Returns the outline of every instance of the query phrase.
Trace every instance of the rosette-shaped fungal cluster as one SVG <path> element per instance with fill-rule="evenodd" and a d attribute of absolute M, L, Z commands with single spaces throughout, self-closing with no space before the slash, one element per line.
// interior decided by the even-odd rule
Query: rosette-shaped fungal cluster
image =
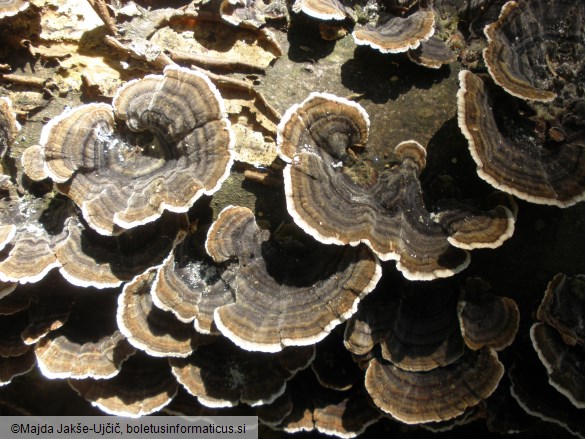
<path fill-rule="evenodd" d="M 460 72 L 460 90 L 458 96 L 458 111 L 459 125 L 468 142 L 471 154 L 477 165 L 479 176 L 495 187 L 530 202 L 566 207 L 585 199 L 585 157 L 582 140 L 585 134 L 582 96 L 584 59 L 582 22 L 585 16 L 585 4 L 566 0 L 544 1 L 519 1 L 506 3 L 497 21 L 484 29 L 489 43 L 484 52 L 485 63 L 492 78 L 501 89 L 471 72 L 465 71 Z"/>
<path fill-rule="evenodd" d="M 186 212 L 200 196 L 213 194 L 228 176 L 232 162 L 233 137 L 219 93 L 207 77 L 199 73 L 179 67 L 166 67 L 163 76 L 153 75 L 129 82 L 118 90 L 111 106 L 104 104 L 89 104 L 69 110 L 49 122 L 43 130 L 41 137 L 40 159 L 44 162 L 45 174 L 55 182 L 59 191 L 71 198 L 81 209 L 84 218 L 93 229 L 104 235 L 113 235 L 159 218 L 163 211 Z"/>
<path fill-rule="evenodd" d="M 486 285 L 478 279 L 470 279 L 460 293 L 447 286 L 413 287 L 404 290 L 399 301 L 376 298 L 377 303 L 371 303 L 349 321 L 345 334 L 345 345 L 366 368 L 365 386 L 377 407 L 394 418 L 409 424 L 419 424 L 448 421 L 458 418 L 492 394 L 503 375 L 504 367 L 496 352 L 511 344 L 518 328 L 519 316 L 518 308 L 513 300 L 488 293 Z M 379 343 L 381 355 L 373 349 Z"/>
<path fill-rule="evenodd" d="M 366 147 L 369 130 L 368 114 L 356 103 L 326 93 L 313 93 L 305 101 L 290 108 L 284 115 L 278 128 L 277 146 L 279 155 L 287 164 L 283 174 L 288 210 L 298 225 L 320 242 L 340 245 L 365 243 L 383 260 L 396 260 L 398 269 L 408 278 L 425 280 L 450 276 L 464 269 L 469 264 L 469 255 L 464 249 L 483 247 L 497 247 L 512 234 L 514 221 L 512 212 L 506 207 L 500 206 L 488 212 L 472 211 L 464 208 L 431 214 L 424 206 L 419 176 L 426 163 L 426 150 L 414 140 L 399 143 L 394 149 L 397 165 L 379 172 L 358 155 Z"/>

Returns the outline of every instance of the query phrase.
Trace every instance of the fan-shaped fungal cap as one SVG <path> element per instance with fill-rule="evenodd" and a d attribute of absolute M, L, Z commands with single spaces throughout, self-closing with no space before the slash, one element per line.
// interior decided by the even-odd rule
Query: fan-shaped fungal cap
<path fill-rule="evenodd" d="M 565 343 L 572 345 L 578 344 L 585 347 L 585 321 L 582 316 L 585 316 L 585 275 L 568 276 L 559 272 L 549 283 L 543 299 L 539 307 L 537 314 L 538 319 L 555 328 L 562 336 Z"/>
<path fill-rule="evenodd" d="M 307 356 L 302 353 L 315 354 L 311 348 L 289 348 L 277 354 L 271 355 L 260 353 L 243 351 L 224 338 L 206 346 L 200 347 L 196 353 L 187 359 L 170 359 L 173 374 L 189 393 L 197 397 L 198 401 L 202 404 L 209 407 L 227 407 L 234 406 L 241 402 L 254 406 L 270 403 L 283 393 L 286 387 L 286 382 L 297 372 L 287 367 L 287 350 L 293 350 L 289 355 L 297 353 L 308 361 L 302 366 L 306 367 L 312 356 Z"/>
<path fill-rule="evenodd" d="M 391 323 L 390 330 L 381 341 L 383 357 L 401 369 L 411 371 L 427 371 L 450 364 L 462 356 L 464 352 L 464 346 L 459 327 L 456 312 L 456 306 L 457 294 L 447 288 L 433 287 L 429 290 L 416 288 L 412 291 L 405 291 L 398 305 L 388 313 L 387 318 Z"/>
<path fill-rule="evenodd" d="M 433 34 L 435 30 L 434 25 L 434 14 L 432 10 L 424 10 L 420 9 L 406 17 L 401 17 L 385 14 L 381 14 L 376 25 L 369 24 L 361 28 L 356 28 L 353 33 L 353 37 L 356 44 L 361 45 L 367 45 L 384 53 L 398 53 L 417 48 L 421 42 L 429 39 Z"/>
<path fill-rule="evenodd" d="M 348 16 L 343 5 L 339 0 L 296 0 L 293 6 L 293 11 L 297 13 L 301 12 L 301 11 L 308 15 L 321 20 L 343 20 Z"/>
<path fill-rule="evenodd" d="M 583 21 L 585 13 L 582 3 L 564 0 L 545 1 L 541 0 L 531 1 L 510 1 L 505 4 L 497 21 L 487 26 L 484 31 L 489 43 L 484 51 L 484 58 L 490 74 L 496 82 L 512 95 L 528 100 L 549 101 L 556 97 L 556 93 L 549 90 L 555 72 L 550 70 L 550 56 L 556 57 L 557 51 L 551 47 L 568 34 L 577 41 L 583 36 L 580 25 Z"/>
<path fill-rule="evenodd" d="M 4 228 L 6 240 L 4 247 L 0 253 L 0 280 L 6 282 L 17 282 L 21 283 L 36 282 L 43 278 L 50 270 L 60 265 L 55 254 L 55 248 L 67 238 L 67 232 L 64 226 L 66 219 L 72 212 L 72 204 L 62 199 L 45 199 L 30 197 L 24 197 L 7 200 L 0 200 L 0 223 L 10 227 L 0 227 L 0 231 Z"/>
<path fill-rule="evenodd" d="M 103 297 L 83 299 L 73 307 L 72 312 L 73 316 L 60 328 L 50 333 L 37 342 L 34 349 L 41 372 L 48 378 L 70 378 L 81 379 L 89 377 L 99 379 L 110 378 L 118 374 L 122 363 L 136 351 L 117 329 L 113 321 L 114 301 L 112 295 L 105 292 Z"/>
<path fill-rule="evenodd" d="M 350 352 L 356 355 L 367 355 L 380 341 L 390 329 L 392 323 L 388 317 L 394 310 L 394 304 L 389 305 L 384 303 L 372 303 L 366 299 L 358 310 L 347 322 L 344 334 L 344 345 Z"/>
<path fill-rule="evenodd" d="M 408 51 L 407 54 L 410 60 L 422 66 L 437 69 L 446 64 L 454 62 L 457 58 L 457 54 L 442 40 L 434 35 L 426 41 L 421 41 L 421 42 L 418 48 Z"/>
<path fill-rule="evenodd" d="M 215 310 L 214 320 L 220 331 L 244 349 L 271 352 L 281 351 L 283 347 L 313 344 L 325 337 L 336 326 L 354 313 L 361 298 L 372 290 L 381 276 L 381 268 L 375 256 L 365 247 L 349 248 L 322 246 L 314 241 L 301 250 L 290 250 L 270 239 L 267 231 L 262 231 L 256 224 L 253 212 L 246 208 L 230 206 L 223 210 L 209 231 L 206 246 L 207 251 L 217 263 L 237 258 L 239 268 L 231 287 L 236 293 L 236 302 Z"/>
<path fill-rule="evenodd" d="M 68 239 L 58 244 L 55 251 L 57 258 L 61 265 L 59 271 L 71 284 L 85 287 L 92 286 L 98 288 L 111 288 L 116 287 L 151 268 L 159 265 L 172 249 L 177 235 L 184 233 L 180 230 L 187 225 L 186 216 L 164 213 L 159 221 L 134 228 L 117 236 L 107 237 L 98 234 L 75 218 L 70 218 L 67 222 Z"/>
<path fill-rule="evenodd" d="M 103 411 L 110 414 L 135 418 L 150 414 L 159 410 L 170 402 L 177 392 L 178 384 L 170 372 L 170 368 L 166 359 L 151 358 L 146 355 L 137 353 L 124 363 L 119 374 L 113 378 L 105 380 L 95 380 L 91 379 L 79 380 L 68 380 L 70 386 L 81 396 Z"/>
<path fill-rule="evenodd" d="M 185 357 L 192 353 L 198 343 L 199 339 L 193 327 L 177 320 L 173 314 L 153 306 L 150 291 L 155 275 L 154 269 L 140 275 L 124 286 L 123 290 L 118 299 L 117 322 L 121 331 L 128 339 L 131 344 L 151 355 L 159 357 Z"/>
<path fill-rule="evenodd" d="M 0 158 L 3 157 L 8 147 L 13 141 L 20 129 L 20 125 L 17 121 L 14 113 L 12 109 L 12 104 L 9 98 L 5 97 L 0 97 Z M 3 3 L 0 2 L 0 19 L 2 13 Z"/>
<path fill-rule="evenodd" d="M 367 139 L 368 120 L 366 112 L 358 105 L 329 94 L 312 93 L 305 101 L 290 108 L 279 123 L 277 142 L 281 158 L 289 163 L 284 171 L 285 187 L 288 211 L 298 225 L 319 241 L 328 244 L 367 244 L 383 260 L 393 259 L 398 260 L 397 266 L 408 279 L 430 279 L 449 276 L 464 269 L 469 264 L 469 256 L 466 252 L 453 248 L 447 240 L 448 236 L 425 209 L 418 177 L 426 162 L 426 153 L 423 147 L 415 141 L 401 142 L 394 150 L 398 162 L 396 166 L 378 173 L 356 156 L 354 150 L 364 146 Z"/>
<path fill-rule="evenodd" d="M 516 303 L 510 298 L 492 295 L 486 291 L 490 288 L 478 279 L 469 279 L 457 307 L 459 321 L 463 338 L 468 347 L 475 350 L 488 347 L 498 350 L 504 349 L 513 342 L 519 326 L 520 315 Z"/>
<path fill-rule="evenodd" d="M 530 334 L 533 345 L 541 361 L 547 369 L 547 373 L 549 377 L 549 383 L 562 394 L 566 396 L 574 406 L 581 409 L 585 409 L 585 372 L 582 366 L 585 362 L 585 349 L 580 346 L 570 346 L 564 343 L 560 335 L 551 327 L 543 323 L 536 323 L 531 327 Z"/>
<path fill-rule="evenodd" d="M 503 366 L 499 361 L 494 351 L 487 349 L 476 351 L 468 351 L 458 362 L 426 372 L 408 372 L 390 364 L 385 364 L 377 359 L 371 361 L 367 371 L 365 380 L 366 388 L 379 408 L 400 421 L 411 424 L 442 421 L 454 418 L 490 395 L 495 389 L 504 372 Z"/>
<path fill-rule="evenodd" d="M 216 308 L 234 302 L 236 296 L 228 284 L 233 281 L 237 264 L 216 264 L 205 252 L 204 246 L 205 236 L 198 230 L 194 233 L 189 235 L 175 247 L 174 251 L 168 256 L 158 270 L 151 292 L 154 304 L 163 310 L 172 312 L 179 321 L 186 322 L 193 322 L 197 332 L 204 334 L 220 334 L 213 322 L 213 313 Z"/>
<path fill-rule="evenodd" d="M 502 125 L 495 118 L 503 119 L 511 107 L 491 109 L 497 102 L 493 103 L 486 85 L 479 77 L 468 71 L 461 71 L 459 75 L 460 87 L 458 94 L 458 116 L 459 126 L 469 143 L 470 152 L 478 167 L 478 175 L 496 188 L 531 202 L 566 207 L 585 199 L 585 157 L 583 145 L 575 140 L 567 139 L 559 143 L 550 144 L 543 139 L 539 140 L 533 131 L 527 133 L 522 131 L 523 125 L 516 122 L 520 116 L 516 114 L 510 115 L 510 120 Z"/>
<path fill-rule="evenodd" d="M 164 70 L 164 76 L 148 76 L 142 79 L 131 81 L 118 90 L 113 102 L 114 108 L 104 104 L 89 104 L 67 111 L 48 123 L 41 134 L 41 142 L 48 175 L 59 184 L 59 190 L 71 198 L 81 207 L 84 218 L 99 233 L 109 235 L 155 220 L 166 210 L 184 213 L 202 194 L 213 194 L 227 177 L 232 163 L 233 136 L 225 112 L 222 99 L 214 85 L 203 74 L 182 68 L 170 66 Z M 126 121 L 126 128 L 116 131 L 116 118 Z"/>

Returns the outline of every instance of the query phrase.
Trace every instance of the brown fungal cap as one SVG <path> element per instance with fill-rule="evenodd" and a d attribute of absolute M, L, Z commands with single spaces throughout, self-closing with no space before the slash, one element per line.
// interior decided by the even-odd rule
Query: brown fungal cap
<path fill-rule="evenodd" d="M 517 107 L 517 103 L 503 107 L 506 99 L 515 99 L 500 95 L 501 101 L 494 102 L 484 81 L 469 71 L 461 71 L 459 75 L 460 81 L 460 89 L 458 93 L 458 118 L 459 126 L 469 143 L 470 152 L 478 167 L 477 171 L 479 176 L 493 186 L 501 190 L 533 203 L 555 205 L 561 207 L 566 207 L 585 199 L 585 154 L 583 154 L 583 145 L 570 139 L 557 142 L 539 138 L 534 129 L 526 131 L 524 124 L 510 123 L 512 120 L 517 121 L 520 116 L 516 114 L 505 115 L 512 109 Z M 505 117 L 509 118 L 509 122 L 501 122 Z"/>
<path fill-rule="evenodd" d="M 469 255 L 464 251 L 452 247 L 448 240 L 448 236 L 425 209 L 418 177 L 426 162 L 426 150 L 415 141 L 401 142 L 394 150 L 398 164 L 379 173 L 357 155 L 367 140 L 368 117 L 359 105 L 329 94 L 312 93 L 305 101 L 290 108 L 283 117 L 279 125 L 277 142 L 280 157 L 289 163 L 284 171 L 285 189 L 288 210 L 296 223 L 320 242 L 328 244 L 345 244 L 356 245 L 362 242 L 369 246 L 382 260 L 397 259 L 397 268 L 409 279 L 425 280 L 450 276 L 464 269 L 469 264 Z"/>
<path fill-rule="evenodd" d="M 170 359 L 173 374 L 182 385 L 204 405 L 210 407 L 229 407 L 234 406 L 241 402 L 253 406 L 266 404 L 270 403 L 283 393 L 286 387 L 286 383 L 296 372 L 287 367 L 286 350 L 293 350 L 289 355 L 294 355 L 295 351 L 307 350 L 307 348 L 288 348 L 279 353 L 270 355 L 263 353 L 242 351 L 223 337 L 210 345 L 200 347 L 195 354 L 185 359 Z"/>
<path fill-rule="evenodd" d="M 123 362 L 134 353 L 134 349 L 116 327 L 113 318 L 114 304 L 115 300 L 111 293 L 104 292 L 102 297 L 81 299 L 72 309 L 72 315 L 63 326 L 40 339 L 34 347 L 39 367 L 44 376 L 51 379 L 58 378 L 66 378 L 83 379 L 88 377 L 98 379 L 110 378 L 118 374 Z"/>
<path fill-rule="evenodd" d="M 0 158 L 3 157 L 8 147 L 14 140 L 17 134 L 20 129 L 20 125 L 17 121 L 12 108 L 12 104 L 9 98 L 5 97 L 0 97 Z M 0 2 L 0 19 L 2 16 L 3 3 Z"/>
<path fill-rule="evenodd" d="M 552 47 L 563 33 L 583 32 L 578 27 L 582 21 L 585 10 L 580 3 L 567 0 L 541 1 L 543 0 L 531 1 L 510 1 L 505 4 L 497 21 L 485 27 L 484 31 L 489 43 L 484 52 L 484 58 L 490 74 L 498 84 L 511 94 L 524 99 L 540 101 L 550 101 L 556 97 L 556 93 L 548 90 L 553 76 L 548 68 L 546 47 Z M 562 19 L 568 19 L 567 23 L 559 24 Z M 580 33 L 572 37 L 580 38 Z"/>
<path fill-rule="evenodd" d="M 549 383 L 558 391 L 569 399 L 574 406 L 581 409 L 585 408 L 585 372 L 582 367 L 585 361 L 585 351 L 582 346 L 571 346 L 564 343 L 561 336 L 551 327 L 543 323 L 536 323 L 531 327 L 530 334 L 533 345 L 541 361 L 546 368 L 549 379 Z"/>
<path fill-rule="evenodd" d="M 342 3 L 338 0 L 296 0 L 293 6 L 293 11 L 297 13 L 301 12 L 301 11 L 310 16 L 322 20 L 343 20 L 348 16 Z"/>
<path fill-rule="evenodd" d="M 347 322 L 344 334 L 344 345 L 352 354 L 359 355 L 366 355 L 381 341 L 389 330 L 392 324 L 388 316 L 395 312 L 394 304 L 379 303 L 369 300 L 373 296 L 368 296 L 363 302 L 363 306 L 359 307 L 358 311 Z"/>
<path fill-rule="evenodd" d="M 504 349 L 513 342 L 519 327 L 520 314 L 516 303 L 510 298 L 492 295 L 486 291 L 490 288 L 478 279 L 469 279 L 457 306 L 458 316 L 463 337 L 467 346 L 475 350 L 488 347 L 498 350 Z"/>
<path fill-rule="evenodd" d="M 555 328 L 562 336 L 565 343 L 572 345 L 578 344 L 585 347 L 585 321 L 582 319 L 585 314 L 585 275 L 568 276 L 559 272 L 548 285 L 543 299 L 539 307 L 537 314 L 538 319 Z"/>
<path fill-rule="evenodd" d="M 380 343 L 382 347 L 382 356 L 401 369 L 409 371 L 427 371 L 450 364 L 462 356 L 464 352 L 462 339 L 456 313 L 456 306 L 457 294 L 447 288 L 435 287 L 428 289 L 426 285 L 421 288 L 405 291 L 399 303 L 393 310 L 388 313 L 387 318 L 391 323 L 389 331 Z"/>
<path fill-rule="evenodd" d="M 215 263 L 205 252 L 204 244 L 205 236 L 200 229 L 185 237 L 165 260 L 158 270 L 151 292 L 154 304 L 163 310 L 172 312 L 179 321 L 186 322 L 193 322 L 196 331 L 203 334 L 220 334 L 213 322 L 213 314 L 216 308 L 234 302 L 234 293 L 229 285 L 235 276 L 236 264 L 220 265 Z"/>
<path fill-rule="evenodd" d="M 58 185 L 59 190 L 71 198 L 81 207 L 84 218 L 99 233 L 109 235 L 155 220 L 166 210 L 185 213 L 202 194 L 213 194 L 227 177 L 232 163 L 233 136 L 225 112 L 222 99 L 214 85 L 203 74 L 182 68 L 170 66 L 164 70 L 164 76 L 148 76 L 142 79 L 131 81 L 118 90 L 113 102 L 114 109 L 104 104 L 88 104 L 68 111 L 49 122 L 43 130 L 40 143 L 45 157 L 47 173 Z M 125 127 L 116 130 L 115 118 L 126 121 Z"/>
<path fill-rule="evenodd" d="M 453 62 L 457 59 L 457 54 L 442 40 L 434 35 L 426 41 L 421 41 L 420 45 L 415 49 L 407 51 L 407 54 L 410 60 L 422 66 L 437 69 L 446 64 L 449 64 Z"/>
<path fill-rule="evenodd" d="M 429 39 L 434 34 L 434 14 L 432 10 L 423 10 L 421 9 L 405 17 L 394 16 L 387 14 L 381 14 L 376 25 L 369 24 L 360 28 L 356 28 L 353 33 L 353 37 L 356 44 L 361 45 L 367 45 L 384 53 L 398 53 L 417 48 L 421 42 Z"/>
<path fill-rule="evenodd" d="M 173 314 L 153 306 L 150 290 L 155 276 L 154 270 L 150 270 L 125 285 L 118 299 L 117 322 L 121 331 L 133 346 L 144 351 L 150 355 L 160 357 L 185 357 L 191 354 L 199 342 L 201 337 L 198 337 L 192 325 L 186 324 L 177 320 Z"/>
<path fill-rule="evenodd" d="M 253 212 L 247 208 L 227 206 L 207 233 L 206 250 L 217 263 L 238 259 L 239 268 L 230 288 L 236 292 L 236 301 L 215 310 L 214 321 L 221 332 L 244 349 L 268 352 L 278 352 L 286 346 L 299 346 L 313 344 L 322 339 L 335 327 L 354 313 L 361 298 L 373 290 L 381 275 L 380 263 L 364 245 L 356 248 L 323 246 L 311 240 L 307 246 L 302 244 L 300 249 L 288 248 L 269 238 L 269 233 L 260 229 L 256 223 Z"/>
<path fill-rule="evenodd" d="M 113 378 L 105 380 L 95 380 L 91 379 L 79 380 L 68 380 L 70 386 L 81 396 L 103 411 L 110 414 L 135 418 L 150 414 L 159 410 L 168 404 L 177 392 L 178 384 L 170 372 L 170 368 L 166 359 L 154 358 L 138 353 L 124 363 L 119 374 Z"/>
<path fill-rule="evenodd" d="M 5 282 L 32 283 L 39 281 L 52 269 L 61 266 L 55 255 L 55 248 L 67 238 L 67 232 L 64 226 L 66 219 L 72 212 L 72 206 L 67 200 L 56 197 L 52 199 L 28 197 L 16 198 L 11 198 L 7 200 L 0 200 L 0 224 L 9 225 L 10 232 L 4 237 L 8 238 L 12 235 L 10 242 L 6 242 L 0 253 L 0 280 Z"/>
<path fill-rule="evenodd" d="M 112 288 L 118 286 L 151 268 L 159 265 L 173 247 L 175 238 L 182 233 L 181 229 L 186 226 L 186 218 L 182 215 L 178 215 L 166 212 L 159 221 L 141 226 L 136 227 L 117 236 L 107 237 L 98 234 L 76 218 L 72 218 L 67 221 L 68 238 L 57 246 L 55 251 L 57 258 L 61 265 L 59 271 L 71 284 L 84 287 L 91 286 L 98 288 Z"/>
<path fill-rule="evenodd" d="M 365 382 L 366 388 L 379 408 L 402 422 L 414 424 L 447 420 L 460 415 L 469 407 L 473 406 L 489 396 L 495 389 L 504 372 L 503 366 L 499 361 L 494 351 L 487 349 L 476 351 L 468 351 L 458 362 L 426 372 L 408 372 L 390 364 L 384 364 L 381 360 L 375 359 L 371 361 L 366 374 Z"/>

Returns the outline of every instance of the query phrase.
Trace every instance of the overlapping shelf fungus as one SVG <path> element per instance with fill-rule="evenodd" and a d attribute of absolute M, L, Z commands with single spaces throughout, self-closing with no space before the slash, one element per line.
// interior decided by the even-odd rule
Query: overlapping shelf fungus
<path fill-rule="evenodd" d="M 0 0 L 0 355 L 0 414 L 145 416 L 153 414 L 196 416 L 258 416 L 258 437 L 283 437 L 301 432 L 340 437 L 423 437 L 469 424 L 467 431 L 585 436 L 584 226 L 585 172 L 585 2 L 569 0 L 203 0 L 164 2 L 91 0 L 92 12 L 83 0 Z"/>

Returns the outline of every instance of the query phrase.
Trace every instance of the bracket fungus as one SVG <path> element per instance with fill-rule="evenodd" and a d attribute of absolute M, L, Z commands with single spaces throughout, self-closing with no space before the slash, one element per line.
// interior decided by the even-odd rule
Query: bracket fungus
<path fill-rule="evenodd" d="M 514 98 L 500 94 L 496 100 L 486 84 L 479 76 L 464 70 L 459 73 L 460 87 L 458 94 L 458 117 L 459 127 L 468 141 L 471 154 L 477 165 L 477 172 L 480 177 L 496 188 L 530 202 L 566 207 L 585 199 L 585 161 L 584 146 L 580 140 L 585 132 L 581 122 L 571 122 L 566 117 L 563 128 L 558 128 L 567 134 L 557 138 L 551 133 L 552 127 L 546 132 L 546 121 L 530 120 L 518 123 L 520 102 L 509 102 Z M 545 126 L 545 133 L 539 127 L 543 122 Z"/>
<path fill-rule="evenodd" d="M 549 379 L 549 383 L 560 393 L 567 397 L 576 408 L 585 409 L 585 372 L 582 367 L 585 362 L 585 348 L 579 345 L 573 346 L 567 345 L 563 340 L 561 336 L 555 329 L 544 323 L 536 323 L 531 327 L 530 334 L 531 340 L 540 360 L 546 368 Z"/>
<path fill-rule="evenodd" d="M 492 349 L 483 349 L 479 351 L 468 351 L 457 362 L 425 372 L 407 372 L 391 364 L 387 364 L 378 359 L 371 360 L 366 372 L 365 385 L 376 406 L 396 419 L 409 424 L 436 422 L 451 419 L 464 413 L 466 409 L 475 405 L 490 395 L 496 389 L 505 369 Z"/>
<path fill-rule="evenodd" d="M 203 336 L 197 334 L 192 326 L 177 320 L 172 313 L 160 309 L 153 305 L 152 297 L 150 293 L 152 284 L 156 274 L 153 268 L 125 285 L 118 299 L 117 322 L 120 329 L 132 345 L 150 355 L 158 357 L 185 357 L 191 354 L 203 340 Z"/>
<path fill-rule="evenodd" d="M 381 14 L 378 19 L 376 25 L 368 24 L 363 27 L 357 27 L 353 33 L 353 37 L 356 44 L 361 45 L 367 45 L 378 50 L 382 53 L 401 53 L 419 47 L 422 41 L 426 41 L 434 34 L 435 30 L 434 26 L 435 20 L 434 12 L 430 10 L 421 9 L 405 17 L 388 14 Z"/>
<path fill-rule="evenodd" d="M 566 344 L 573 345 L 580 345 L 585 348 L 585 321 L 582 319 L 585 314 L 585 275 L 568 276 L 559 272 L 549 283 L 543 299 L 538 309 L 537 314 L 538 319 L 556 329 L 562 336 Z"/>
<path fill-rule="evenodd" d="M 106 236 L 100 235 L 76 218 L 69 218 L 66 223 L 67 239 L 61 242 L 56 246 L 55 253 L 60 265 L 59 271 L 68 282 L 81 287 L 114 288 L 145 272 L 152 267 L 158 266 L 173 248 L 175 241 L 184 233 L 182 229 L 186 227 L 187 221 L 185 216 L 163 213 L 159 221 L 136 227 L 116 236 Z"/>
<path fill-rule="evenodd" d="M 422 41 L 418 47 L 407 52 L 409 59 L 417 64 L 430 68 L 437 69 L 446 64 L 449 64 L 453 62 L 457 59 L 457 54 L 441 39 L 434 35 L 427 40 Z"/>
<path fill-rule="evenodd" d="M 455 292 L 445 288 L 434 288 L 428 290 L 417 288 L 411 291 L 405 291 L 396 307 L 387 315 L 387 319 L 391 322 L 390 329 L 380 342 L 382 349 L 382 356 L 396 366 L 406 371 L 420 372 L 427 371 L 446 366 L 454 362 L 464 354 L 464 345 L 459 326 L 456 313 L 456 304 L 457 296 Z"/>
<path fill-rule="evenodd" d="M 369 118 L 364 109 L 356 103 L 325 93 L 312 93 L 304 101 L 289 108 L 278 125 L 277 142 L 278 154 L 287 164 L 284 173 L 285 190 L 288 210 L 296 223 L 317 240 L 326 244 L 353 245 L 365 242 L 382 260 L 397 259 L 397 267 L 407 279 L 424 280 L 450 276 L 466 268 L 469 263 L 469 254 L 458 248 L 495 247 L 511 235 L 513 214 L 506 208 L 494 213 L 491 221 L 488 215 L 462 209 L 442 218 L 427 211 L 424 205 L 419 176 L 426 163 L 426 150 L 414 140 L 399 143 L 394 149 L 397 164 L 379 173 L 358 156 L 368 140 Z M 449 236 L 449 228 L 454 222 L 473 225 L 464 227 L 463 234 L 467 239 L 459 241 L 456 236 Z M 482 241 L 476 243 L 468 239 L 475 237 Z M 457 227 L 451 227 L 453 235 L 457 233 Z"/>
<path fill-rule="evenodd" d="M 484 51 L 484 58 L 490 74 L 496 82 L 512 95 L 523 99 L 546 102 L 555 99 L 556 93 L 550 89 L 556 73 L 552 66 L 554 62 L 566 62 L 566 48 L 563 48 L 563 41 L 573 45 L 581 44 L 583 31 L 581 25 L 585 17 L 585 8 L 582 3 L 569 0 L 539 0 L 533 1 L 520 0 L 506 2 L 497 21 L 487 26 L 484 31 L 489 43 Z"/>
<path fill-rule="evenodd" d="M 310 347 L 290 347 L 276 354 L 243 351 L 224 337 L 213 343 L 202 347 L 193 355 L 184 359 L 171 359 L 172 372 L 189 393 L 195 396 L 201 404 L 210 407 L 232 407 L 241 402 L 253 406 L 269 404 L 283 393 L 287 383 L 299 370 L 307 367 L 314 357 L 314 349 Z"/>
<path fill-rule="evenodd" d="M 118 329 L 113 320 L 114 302 L 112 294 L 102 293 L 105 295 L 89 298 L 84 298 L 74 305 L 71 311 L 72 315 L 64 325 L 43 337 L 35 344 L 34 349 L 40 370 L 46 378 L 55 379 L 69 378 L 78 379 L 92 378 L 97 379 L 110 379 L 119 373 L 121 366 L 135 351 Z"/>
<path fill-rule="evenodd" d="M 159 268 L 151 290 L 153 302 L 156 306 L 163 310 L 172 312 L 180 322 L 192 322 L 198 333 L 220 335 L 213 321 L 213 315 L 216 308 L 234 302 L 234 294 L 229 285 L 234 279 L 236 274 L 234 265 L 222 266 L 215 263 L 205 252 L 204 244 L 205 236 L 201 237 L 201 229 L 187 235 L 174 249 Z"/>
<path fill-rule="evenodd" d="M 348 15 L 342 3 L 338 0 L 296 0 L 291 9 L 296 13 L 302 12 L 309 16 L 322 20 L 335 20 L 340 21 L 346 19 Z"/>
<path fill-rule="evenodd" d="M 257 29 L 265 25 L 267 20 L 274 19 L 286 19 L 288 14 L 285 2 L 282 0 L 223 0 L 220 5 L 220 11 L 222 19 L 237 26 L 241 25 L 247 27 L 255 28 Z"/>
<path fill-rule="evenodd" d="M 215 87 L 206 76 L 198 72 L 174 66 L 166 66 L 163 75 L 151 75 L 127 83 L 116 92 L 112 107 L 105 104 L 87 104 L 67 111 L 50 121 L 43 129 L 40 142 L 45 163 L 46 174 L 57 183 L 57 189 L 71 198 L 81 209 L 84 218 L 93 229 L 104 235 L 120 234 L 123 230 L 153 221 L 165 211 L 186 212 L 200 196 L 215 193 L 227 177 L 233 160 L 233 137 L 221 97 Z M 121 124 L 116 119 L 126 122 Z"/>
<path fill-rule="evenodd" d="M 253 212 L 247 208 L 228 206 L 221 213 L 209 230 L 205 249 L 217 263 L 237 261 L 238 266 L 235 278 L 230 286 L 235 293 L 235 302 L 215 309 L 214 321 L 221 332 L 244 349 L 268 352 L 278 352 L 286 346 L 299 346 L 313 344 L 322 339 L 336 326 L 356 312 L 358 302 L 375 287 L 381 275 L 381 267 L 374 255 L 364 245 L 356 248 L 323 246 L 315 242 L 298 250 L 288 249 L 269 237 L 269 232 L 260 229 L 256 223 Z"/>
<path fill-rule="evenodd" d="M 19 197 L 16 193 L 11 195 L 6 199 L 0 199 L 0 231 L 3 244 L 0 253 L 0 282 L 34 283 L 45 277 L 50 270 L 61 265 L 56 256 L 56 248 L 67 240 L 68 233 L 65 224 L 68 218 L 73 212 L 73 205 L 66 199 L 54 198 L 50 200 L 44 198 L 26 197 Z"/>
<path fill-rule="evenodd" d="M 513 342 L 519 327 L 520 313 L 515 301 L 507 297 L 495 296 L 487 292 L 490 286 L 478 279 L 469 279 L 462 291 L 457 307 L 457 311 L 462 335 L 466 345 L 471 349 L 477 350 L 483 347 L 489 347 L 497 351 L 504 349 Z"/>
<path fill-rule="evenodd" d="M 69 385 L 81 396 L 106 413 L 114 415 L 134 418 L 144 416 L 157 411 L 169 404 L 178 391 L 178 384 L 171 373 L 170 368 L 166 359 L 149 357 L 145 354 L 137 353 L 123 363 L 120 373 L 111 379 L 103 380 L 86 379 L 82 380 L 68 380 Z"/>

